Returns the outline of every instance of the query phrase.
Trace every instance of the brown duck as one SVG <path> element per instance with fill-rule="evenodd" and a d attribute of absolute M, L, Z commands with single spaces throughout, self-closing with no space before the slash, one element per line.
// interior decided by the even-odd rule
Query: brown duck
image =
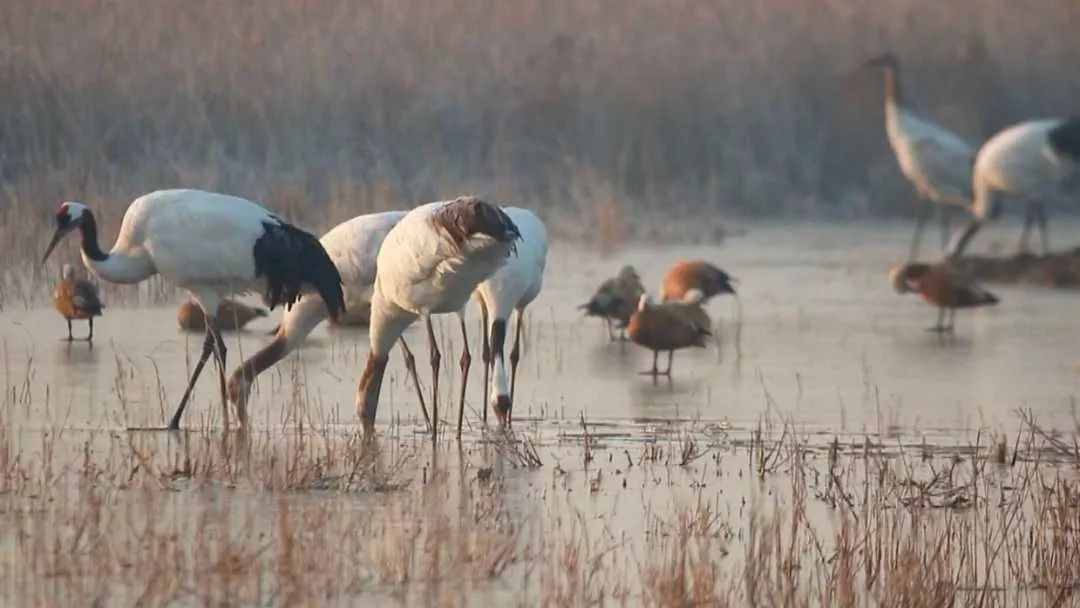
<path fill-rule="evenodd" d="M 96 285 L 85 279 L 76 278 L 74 266 L 65 263 L 62 268 L 61 280 L 57 285 L 54 291 L 53 297 L 55 309 L 67 320 L 68 335 L 67 340 L 72 341 L 72 319 L 87 320 L 89 325 L 89 333 L 85 341 L 92 341 L 93 335 L 93 317 L 102 315 L 103 305 L 100 299 Z"/>
<path fill-rule="evenodd" d="M 705 347 L 707 337 L 711 335 L 711 320 L 698 301 L 688 301 L 668 302 L 657 305 L 652 304 L 647 295 L 641 295 L 636 312 L 631 316 L 628 326 L 628 335 L 632 341 L 653 351 L 653 365 L 651 370 L 641 373 L 655 375 L 671 375 L 673 352 L 679 349 L 691 347 Z M 665 373 L 658 370 L 658 355 L 660 351 L 668 351 L 668 365 Z"/>
<path fill-rule="evenodd" d="M 951 332 L 954 328 L 955 310 L 962 308 L 970 308 L 996 304 L 1000 301 L 995 295 L 977 285 L 969 278 L 944 264 L 907 263 L 893 268 L 890 273 L 890 280 L 897 293 L 918 293 L 926 301 L 938 307 L 939 311 L 937 324 L 928 330 L 937 332 Z"/>
<path fill-rule="evenodd" d="M 704 302 L 716 295 L 737 293 L 731 283 L 735 280 L 721 269 L 705 261 L 680 261 L 673 265 L 664 276 L 661 285 L 661 300 L 665 302 L 687 300 L 697 300 Z M 697 296 L 692 292 L 696 291 L 702 295 Z"/>
<path fill-rule="evenodd" d="M 241 329 L 255 318 L 268 316 L 265 308 L 249 306 L 231 299 L 223 299 L 220 304 L 217 315 L 218 329 L 224 331 L 233 331 Z M 191 300 L 187 300 L 178 308 L 177 319 L 180 328 L 189 331 L 205 331 L 205 317 L 201 308 Z"/>

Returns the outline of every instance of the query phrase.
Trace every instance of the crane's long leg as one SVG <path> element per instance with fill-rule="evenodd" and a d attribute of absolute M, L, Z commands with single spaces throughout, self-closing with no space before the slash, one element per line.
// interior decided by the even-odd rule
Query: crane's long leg
<path fill-rule="evenodd" d="M 402 347 L 404 360 L 406 368 L 412 379 L 419 401 L 420 408 L 426 424 L 430 430 L 431 422 L 426 406 L 425 400 L 419 380 L 415 364 L 415 357 L 402 336 L 399 340 Z"/>
<path fill-rule="evenodd" d="M 229 426 L 229 416 L 227 390 L 227 381 L 225 377 L 226 367 L 226 346 L 218 328 L 218 322 L 216 317 L 207 319 L 207 326 L 208 330 L 213 336 L 213 350 L 218 373 L 220 394 L 221 399 L 224 429 L 228 430 Z M 242 426 L 247 421 L 240 421 Z"/>
<path fill-rule="evenodd" d="M 488 312 L 485 304 L 481 300 L 482 330 L 483 337 L 482 344 L 482 357 L 484 365 L 483 386 L 483 421 L 485 425 L 487 424 L 488 402 L 490 385 L 489 385 L 492 360 L 492 356 L 489 332 L 490 330 Z"/>
<path fill-rule="evenodd" d="M 939 210 L 941 230 L 941 245 L 943 249 L 947 248 L 951 235 L 951 222 L 952 210 L 949 205 L 939 205 Z"/>
<path fill-rule="evenodd" d="M 467 329 L 464 316 L 463 314 L 459 314 L 460 325 L 462 333 L 463 345 L 463 350 L 460 363 L 462 377 L 459 404 L 459 411 L 457 429 L 457 438 L 460 439 L 462 431 L 465 397 L 468 377 L 468 373 L 472 360 L 468 342 Z"/>
<path fill-rule="evenodd" d="M 426 324 L 430 349 L 430 360 L 432 368 L 432 416 L 431 421 L 433 446 L 437 444 L 437 435 L 439 419 L 438 406 L 439 368 L 441 356 L 434 332 L 430 315 L 426 315 Z"/>
<path fill-rule="evenodd" d="M 520 347 L 522 332 L 522 326 L 523 310 L 519 308 L 516 315 L 515 341 L 510 354 L 511 371 L 510 390 L 511 412 L 514 401 L 516 383 L 516 379 L 518 363 L 520 359 Z M 511 415 L 508 411 L 507 419 L 509 424 Z"/>
<path fill-rule="evenodd" d="M 1041 252 L 1044 256 L 1050 253 L 1049 247 L 1047 221 L 1044 204 L 1041 202 L 1034 203 L 1035 214 L 1035 218 L 1038 224 L 1040 235 Z"/>
<path fill-rule="evenodd" d="M 169 430 L 178 430 L 180 421 L 196 382 L 205 364 L 214 348 L 214 339 L 208 325 L 207 326 L 203 348 L 200 358 L 196 365 L 187 387 L 173 416 L 168 426 Z"/>
<path fill-rule="evenodd" d="M 922 234 L 926 222 L 932 210 L 928 201 L 921 201 L 916 204 L 920 206 L 917 215 L 916 226 L 910 247 L 908 260 L 912 261 L 916 259 L 921 241 Z"/>
<path fill-rule="evenodd" d="M 1026 254 L 1029 250 L 1029 235 L 1031 226 L 1034 222 L 1035 214 L 1035 203 L 1027 203 L 1025 207 L 1025 216 L 1017 253 Z"/>

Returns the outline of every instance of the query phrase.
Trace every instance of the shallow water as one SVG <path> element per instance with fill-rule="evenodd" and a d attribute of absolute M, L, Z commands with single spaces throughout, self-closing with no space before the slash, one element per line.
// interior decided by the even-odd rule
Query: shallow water
<path fill-rule="evenodd" d="M 283 592 L 288 549 L 317 562 L 328 577 L 312 578 L 316 596 L 342 600 L 372 593 L 383 601 L 467 604 L 478 600 L 586 604 L 556 584 L 576 580 L 557 558 L 574 546 L 601 563 L 606 583 L 639 594 L 643 566 L 680 509 L 708 507 L 715 519 L 719 563 L 734 577 L 726 543 L 748 545 L 756 517 L 791 504 L 795 476 L 826 474 L 829 442 L 838 436 L 841 453 L 865 455 L 868 444 L 922 473 L 956 465 L 998 432 L 1013 435 L 1020 425 L 1016 409 L 1029 409 L 1044 427 L 1073 431 L 1073 398 L 1079 386 L 1073 292 L 995 287 L 1002 305 L 959 315 L 955 337 L 925 332 L 936 312 L 915 297 L 897 297 L 886 280 L 887 269 L 907 247 L 910 226 L 761 225 L 723 243 L 662 247 L 635 246 L 606 259 L 576 245 L 553 245 L 543 293 L 529 308 L 514 425 L 535 443 L 543 467 L 525 467 L 477 425 L 480 388 L 478 313 L 470 309 L 474 362 L 469 384 L 466 441 L 459 446 L 448 433 L 434 453 L 418 419 L 416 400 L 398 355 L 392 357 L 379 414 L 389 484 L 339 488 L 346 446 L 357 429 L 353 403 L 355 383 L 367 350 L 367 331 L 320 326 L 300 352 L 261 377 L 250 405 L 256 447 L 243 450 L 219 432 L 221 415 L 212 368 L 206 370 L 183 425 L 200 433 L 125 433 L 125 427 L 158 427 L 167 421 L 203 339 L 177 330 L 174 307 L 112 308 L 96 323 L 94 344 L 64 342 L 65 325 L 50 308 L 0 313 L 0 368 L 7 392 L 1 423 L 13 432 L 0 451 L 31 471 L 9 494 L 0 486 L 0 518 L 21 531 L 0 543 L 14 561 L 0 560 L 15 587 L 8 599 L 45 603 L 72 601 L 92 592 L 112 600 L 138 599 L 144 586 L 179 604 L 276 603 L 272 593 Z M 624 263 L 632 263 L 652 290 L 669 264 L 681 258 L 710 259 L 737 277 L 740 299 L 716 298 L 710 304 L 721 346 L 677 352 L 671 381 L 637 374 L 651 364 L 651 354 L 628 342 L 609 342 L 602 321 L 583 318 L 575 308 Z M 413 574 L 409 586 L 386 584 L 397 576 L 387 563 L 429 564 L 426 557 L 393 560 L 375 551 L 429 551 L 438 534 L 450 534 L 448 567 L 469 557 L 461 547 L 477 538 L 473 521 L 485 529 L 514 529 L 515 558 L 508 575 L 451 581 L 439 574 Z M 204 575 L 198 563 L 178 567 L 181 592 L 162 582 L 159 570 L 97 574 L 95 560 L 114 568 L 118 547 L 153 562 L 146 538 L 183 553 L 250 551 L 259 575 Z M 443 425 L 455 420 L 460 338 L 455 318 L 441 320 Z M 800 436 L 801 448 L 775 452 L 774 474 L 762 474 L 751 442 L 760 427 L 775 440 L 788 421 Z M 31 541 L 78 545 L 89 522 L 109 541 L 103 558 L 56 557 Z M 269 340 L 273 316 L 227 336 L 231 368 Z M 836 506 L 820 496 L 800 515 L 821 531 L 838 526 Z M 408 332 L 426 390 L 431 384 L 424 335 L 418 326 Z M 121 525 L 83 506 L 98 490 Z M 1019 484 L 1005 468 L 989 476 L 996 492 Z M 862 481 L 877 464 L 866 458 L 848 476 Z M 64 584 L 49 587 L 38 582 L 58 568 Z M 423 530 L 423 546 L 402 531 Z M 689 441 L 694 443 L 692 461 L 682 466 Z"/>
<path fill-rule="evenodd" d="M 516 409 L 516 417 L 601 421 L 618 425 L 644 419 L 690 418 L 747 428 L 768 412 L 798 423 L 809 431 L 968 436 L 980 429 L 1005 430 L 1015 428 L 1017 408 L 1029 409 L 1048 427 L 1073 429 L 1073 400 L 1080 387 L 1076 293 L 996 286 L 1002 305 L 958 314 L 956 336 L 942 337 L 923 330 L 935 321 L 936 311 L 913 296 L 899 297 L 890 290 L 885 273 L 907 247 L 908 226 L 890 225 L 874 229 L 827 225 L 763 226 L 720 244 L 629 248 L 607 259 L 574 245 L 553 245 L 543 293 L 529 308 Z M 18 424 L 42 424 L 62 412 L 69 427 L 160 426 L 183 390 L 186 374 L 201 345 L 201 336 L 179 332 L 171 308 L 111 308 L 97 323 L 95 344 L 63 342 L 64 324 L 50 308 L 0 313 L 3 369 L 11 385 L 31 371 L 34 385 L 49 387 L 49 408 L 37 408 Z M 708 308 L 720 325 L 720 349 L 678 351 L 672 380 L 638 375 L 651 364 L 650 353 L 630 343 L 610 343 L 600 320 L 583 318 L 574 307 L 588 298 L 594 286 L 624 263 L 635 264 L 649 289 L 655 289 L 666 266 L 681 258 L 710 259 L 737 277 L 741 309 L 732 298 L 714 298 Z M 324 324 L 312 334 L 299 356 L 306 395 L 318 397 L 322 418 L 353 425 L 353 393 L 367 347 L 365 330 L 329 328 Z M 287 415 L 281 389 L 295 363 L 265 374 L 250 407 L 256 424 L 274 428 Z M 416 401 L 405 380 L 400 358 L 393 357 L 379 422 L 416 417 Z M 453 317 L 443 317 L 442 419 L 451 420 L 447 406 L 457 391 L 460 336 Z M 274 317 L 249 324 L 249 330 L 228 335 L 230 368 L 267 341 Z M 207 368 L 187 417 L 190 423 L 220 414 L 212 368 Z M 477 311 L 470 308 L 474 360 L 468 396 L 470 418 L 475 420 L 481 402 Z M 424 334 L 415 326 L 407 335 L 416 352 L 425 389 L 430 385 Z M 119 369 L 132 381 L 118 395 Z"/>

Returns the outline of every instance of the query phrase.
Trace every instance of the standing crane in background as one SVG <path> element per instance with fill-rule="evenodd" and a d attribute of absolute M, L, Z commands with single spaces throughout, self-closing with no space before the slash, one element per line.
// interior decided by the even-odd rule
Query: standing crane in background
<path fill-rule="evenodd" d="M 914 113 L 906 104 L 902 89 L 897 58 L 889 52 L 867 61 L 864 65 L 869 68 L 880 68 L 884 71 L 885 93 L 885 125 L 888 138 L 902 173 L 911 182 L 920 198 L 926 202 L 918 212 L 916 228 L 909 251 L 909 259 L 916 259 L 923 229 L 931 210 L 930 204 L 938 205 L 942 226 L 942 245 L 946 244 L 949 234 L 947 206 L 968 207 L 972 200 L 972 168 L 975 152 L 972 146 L 954 133 Z"/>
<path fill-rule="evenodd" d="M 494 366 L 491 405 L 502 424 L 509 425 L 516 384 L 517 369 L 520 358 L 520 348 L 523 317 L 526 306 L 538 296 L 542 288 L 548 245 L 546 229 L 542 221 L 530 210 L 504 206 L 503 210 L 518 229 L 521 239 L 516 256 L 511 256 L 507 263 L 477 287 L 473 297 L 480 301 L 484 331 L 483 341 L 484 383 L 484 420 L 487 420 L 489 373 Z M 516 310 L 516 322 L 514 343 L 510 353 L 510 378 L 508 387 L 503 351 L 510 314 Z M 462 428 L 462 408 L 459 412 L 458 437 Z"/>
<path fill-rule="evenodd" d="M 381 246 L 388 233 L 406 215 L 405 211 L 392 211 L 358 216 L 338 225 L 326 233 L 319 241 L 339 271 L 344 288 L 344 296 L 349 318 L 368 323 L 377 269 L 377 257 Z M 329 317 L 329 311 L 323 299 L 314 294 L 306 294 L 285 313 L 272 341 L 237 367 L 230 377 L 227 388 L 228 394 L 241 416 L 245 416 L 253 382 L 258 375 L 281 360 L 296 348 L 317 325 Z M 402 338 L 407 366 L 417 383 L 413 356 Z M 417 388 L 425 418 L 427 414 L 418 382 Z"/>
<path fill-rule="evenodd" d="M 221 300 L 230 295 L 259 291 L 271 309 L 280 304 L 291 307 L 305 291 L 317 291 L 333 317 L 345 310 L 341 279 L 332 261 L 314 236 L 287 223 L 255 203 L 241 198 L 196 190 L 162 190 L 139 197 L 127 208 L 116 242 L 108 254 L 100 249 L 95 216 L 86 205 L 76 202 L 63 202 L 55 215 L 56 231 L 44 255 L 43 262 L 65 235 L 77 229 L 82 233 L 81 253 L 84 264 L 100 278 L 114 283 L 135 284 L 157 274 L 187 290 L 202 309 L 207 321 L 203 350 L 168 429 L 176 430 L 200 372 L 213 351 L 218 368 L 223 409 L 227 426 L 228 422 L 224 371 L 226 350 L 215 320 Z"/>
<path fill-rule="evenodd" d="M 477 286 L 505 264 L 521 235 L 516 225 L 502 210 L 475 197 L 462 197 L 454 200 L 426 204 L 410 211 L 387 235 L 377 257 L 378 270 L 371 304 L 370 349 L 366 364 L 358 384 L 356 403 L 366 436 L 373 437 L 374 424 L 389 353 L 406 328 L 421 317 L 425 320 L 430 347 L 433 378 L 431 423 L 433 443 L 437 442 L 439 365 L 441 358 L 431 321 L 433 314 L 458 313 L 464 340 L 461 368 L 464 385 L 470 361 L 466 327 L 461 311 Z"/>
<path fill-rule="evenodd" d="M 1031 224 L 1038 222 L 1042 254 L 1048 254 L 1049 248 L 1044 201 L 1060 196 L 1069 178 L 1075 176 L 1080 165 L 1080 118 L 1062 119 L 1058 118 L 1023 122 L 1003 130 L 985 143 L 979 151 L 974 168 L 974 200 L 972 204 L 972 220 L 966 228 L 958 233 L 948 249 L 948 257 L 959 257 L 985 221 L 998 217 L 1002 198 L 1010 198 L 1026 204 L 1025 218 L 1018 249 L 1026 253 Z"/>

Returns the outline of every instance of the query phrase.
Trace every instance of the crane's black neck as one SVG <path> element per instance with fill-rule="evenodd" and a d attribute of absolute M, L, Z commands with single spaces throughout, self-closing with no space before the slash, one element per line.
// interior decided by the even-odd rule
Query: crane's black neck
<path fill-rule="evenodd" d="M 900 80 L 899 67 L 895 65 L 884 66 L 885 96 L 887 101 L 891 101 L 896 105 L 902 105 L 904 101 L 903 93 Z"/>
<path fill-rule="evenodd" d="M 99 248 L 96 220 L 92 212 L 88 209 L 83 212 L 83 216 L 79 227 L 82 234 L 82 252 L 90 259 L 99 262 L 105 261 L 109 256 Z"/>

